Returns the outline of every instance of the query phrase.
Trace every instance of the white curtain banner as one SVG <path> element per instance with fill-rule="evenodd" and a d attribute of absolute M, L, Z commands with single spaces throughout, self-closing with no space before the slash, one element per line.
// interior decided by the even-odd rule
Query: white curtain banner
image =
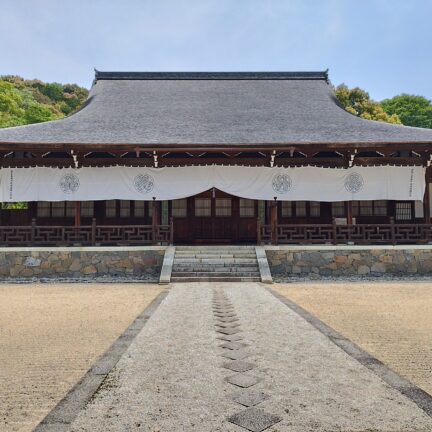
<path fill-rule="evenodd" d="M 42 167 L 24 168 L 0 168 L 0 202 L 36 201 L 79 201 L 121 199 L 128 200 L 170 200 L 184 198 L 215 188 L 238 197 L 260 200 L 296 201 L 298 200 L 311 201 L 388 200 L 423 200 L 425 188 L 425 167 L 400 167 L 392 166 L 356 167 L 345 169 L 310 167 L 280 168 L 229 166 L 204 166 L 149 168 L 115 166 L 117 167 L 67 169 Z"/>

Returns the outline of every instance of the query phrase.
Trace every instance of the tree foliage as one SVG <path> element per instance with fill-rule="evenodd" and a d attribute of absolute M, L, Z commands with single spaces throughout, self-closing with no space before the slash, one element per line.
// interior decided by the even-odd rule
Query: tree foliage
<path fill-rule="evenodd" d="M 420 96 L 406 94 L 402 94 L 389 99 L 383 100 L 381 103 L 385 112 L 390 115 L 397 115 L 404 125 L 427 128 L 432 128 L 432 101 Z"/>
<path fill-rule="evenodd" d="M 350 89 L 344 84 L 342 84 L 335 88 L 336 95 L 340 103 L 345 110 L 357 116 L 365 119 L 396 124 L 401 124 L 401 121 L 396 113 L 390 114 L 386 113 L 380 103 L 372 100 L 367 92 L 357 87 Z"/>
<path fill-rule="evenodd" d="M 18 76 L 0 76 L 0 127 L 6 127 L 22 125 L 47 121 L 61 118 L 74 112 L 81 106 L 88 96 L 88 90 L 73 84 L 45 83 L 39 80 L 25 80 Z"/>

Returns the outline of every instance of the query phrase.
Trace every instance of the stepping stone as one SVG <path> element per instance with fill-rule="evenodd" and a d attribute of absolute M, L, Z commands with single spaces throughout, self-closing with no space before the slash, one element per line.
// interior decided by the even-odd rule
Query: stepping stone
<path fill-rule="evenodd" d="M 239 334 L 227 335 L 221 335 L 223 334 L 219 335 L 218 334 L 217 339 L 218 339 L 226 341 L 236 341 L 243 340 L 243 336 Z"/>
<path fill-rule="evenodd" d="M 238 328 L 219 328 L 216 330 L 219 334 L 220 333 L 227 335 L 230 335 L 240 333 L 242 330 L 237 327 Z"/>
<path fill-rule="evenodd" d="M 226 318 L 216 317 L 217 321 L 226 323 L 239 321 L 239 319 L 235 317 L 230 317 Z"/>
<path fill-rule="evenodd" d="M 235 318 L 237 317 L 235 312 L 227 312 L 225 313 L 214 313 L 214 316 L 218 318 Z"/>
<path fill-rule="evenodd" d="M 213 308 L 213 313 L 232 313 L 234 312 L 234 308 L 229 306 L 225 307 L 223 307 Z"/>
<path fill-rule="evenodd" d="M 221 310 L 213 311 L 213 314 L 218 315 L 235 314 L 235 311 L 232 309 L 223 309 L 225 310 Z"/>
<path fill-rule="evenodd" d="M 234 360 L 236 361 L 227 362 L 223 364 L 223 368 L 229 369 L 236 372 L 245 372 L 254 368 L 255 366 L 254 364 L 241 360 Z"/>
<path fill-rule="evenodd" d="M 244 388 L 248 388 L 255 385 L 261 381 L 262 379 L 254 376 L 241 373 L 225 378 L 227 382 L 238 387 Z"/>
<path fill-rule="evenodd" d="M 220 328 L 233 328 L 241 326 L 239 322 L 231 322 L 227 323 L 221 322 L 219 322 L 214 325 Z"/>
<path fill-rule="evenodd" d="M 220 356 L 233 360 L 241 360 L 245 358 L 250 356 L 250 355 L 247 351 L 243 350 L 225 350 L 225 352 Z"/>
<path fill-rule="evenodd" d="M 232 396 L 233 401 L 237 402 L 237 403 L 247 407 L 251 407 L 260 404 L 271 397 L 262 392 L 257 392 L 249 389 L 247 390 Z"/>
<path fill-rule="evenodd" d="M 234 350 L 239 350 L 245 347 L 247 347 L 247 344 L 238 342 L 231 342 L 231 341 L 218 346 L 220 346 L 225 349 Z"/>
<path fill-rule="evenodd" d="M 259 408 L 249 408 L 245 410 L 228 418 L 227 420 L 232 423 L 243 428 L 248 430 L 252 432 L 260 432 L 281 421 L 283 419 L 275 415 L 270 414 Z"/>

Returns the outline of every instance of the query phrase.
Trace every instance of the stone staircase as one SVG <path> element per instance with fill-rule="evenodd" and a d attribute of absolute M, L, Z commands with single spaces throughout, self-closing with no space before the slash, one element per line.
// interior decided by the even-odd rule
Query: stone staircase
<path fill-rule="evenodd" d="M 226 282 L 257 282 L 261 281 L 260 272 L 257 259 L 256 251 L 254 246 L 177 246 L 175 252 L 171 277 L 171 282 L 199 282 L 203 281 Z"/>

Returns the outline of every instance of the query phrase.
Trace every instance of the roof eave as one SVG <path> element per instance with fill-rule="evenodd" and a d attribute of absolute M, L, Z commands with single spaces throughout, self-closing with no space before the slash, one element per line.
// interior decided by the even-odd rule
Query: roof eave
<path fill-rule="evenodd" d="M 430 141 L 396 142 L 395 141 L 379 142 L 287 142 L 261 143 L 205 143 L 172 143 L 160 144 L 150 143 L 61 143 L 39 142 L 32 143 L 28 142 L 0 142 L 0 151 L 35 151 L 39 150 L 46 151 L 47 149 L 60 150 L 90 150 L 95 149 L 108 151 L 113 150 L 123 151 L 129 149 L 145 151 L 199 151 L 214 152 L 231 150 L 236 151 L 268 151 L 273 150 L 284 151 L 288 151 L 294 148 L 299 151 L 309 149 L 349 150 L 371 148 L 387 148 L 391 147 L 397 150 L 415 150 L 432 152 L 432 140 Z"/>

